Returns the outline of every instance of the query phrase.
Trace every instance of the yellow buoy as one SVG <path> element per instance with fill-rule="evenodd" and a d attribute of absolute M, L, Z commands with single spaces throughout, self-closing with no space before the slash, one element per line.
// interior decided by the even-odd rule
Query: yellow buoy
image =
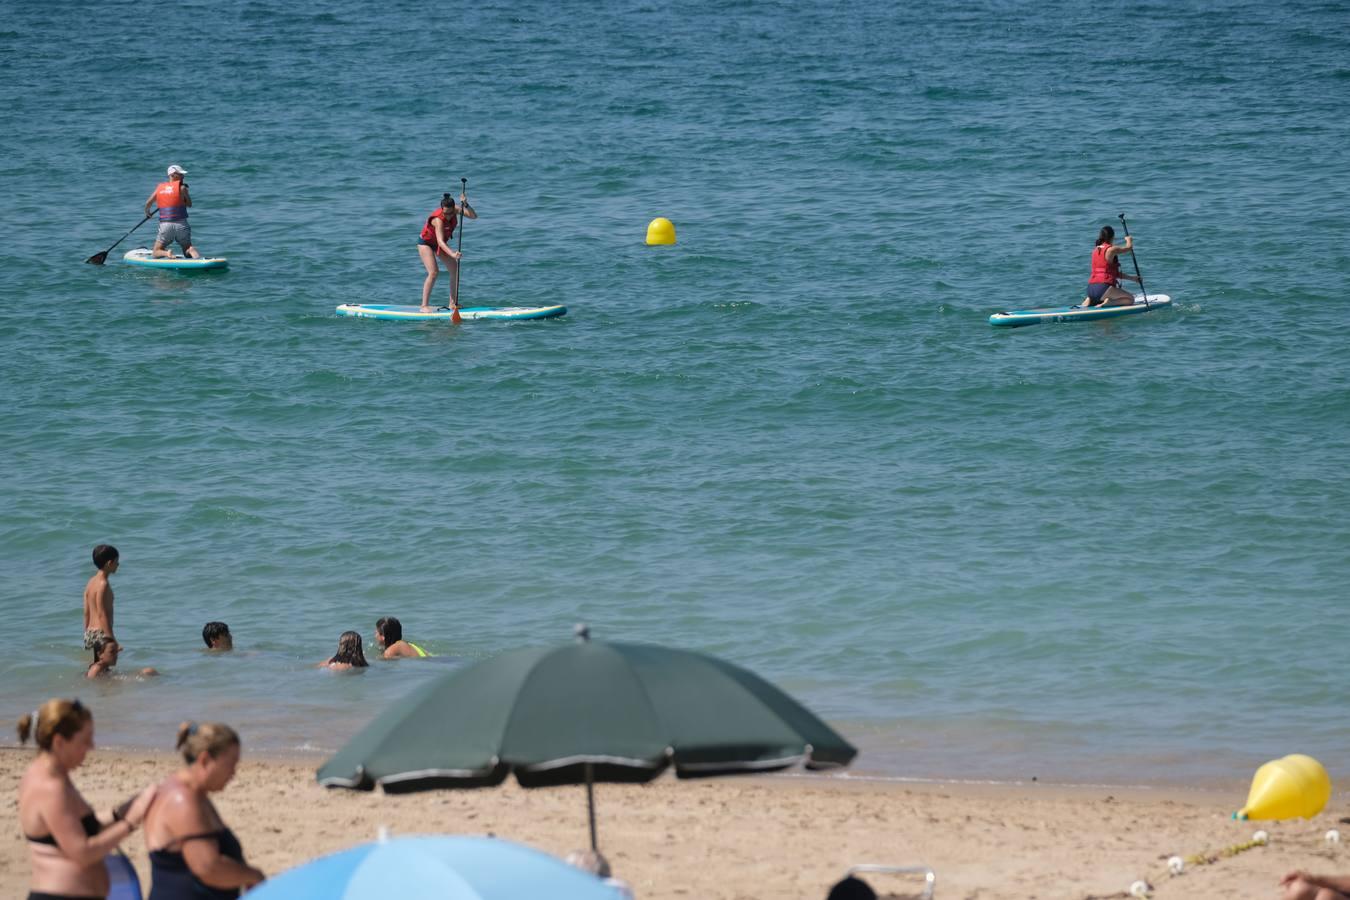
<path fill-rule="evenodd" d="M 1265 763 L 1255 773 L 1246 805 L 1235 815 L 1242 819 L 1280 820 L 1294 818 L 1311 818 L 1323 810 L 1329 800 L 1331 792 L 1331 781 L 1325 769 L 1317 760 L 1303 754 L 1294 754 Z"/>
<path fill-rule="evenodd" d="M 675 227 L 669 219 L 663 217 L 659 217 L 652 220 L 647 227 L 646 240 L 646 245 L 672 245 L 676 243 L 676 236 Z"/>

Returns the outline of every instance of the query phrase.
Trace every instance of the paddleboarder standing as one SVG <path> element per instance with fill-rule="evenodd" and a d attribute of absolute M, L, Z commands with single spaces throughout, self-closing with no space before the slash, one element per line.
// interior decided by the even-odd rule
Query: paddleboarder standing
<path fill-rule="evenodd" d="M 149 217 L 153 207 L 157 206 L 159 214 L 159 227 L 152 254 L 156 258 L 173 258 L 172 245 L 176 242 L 182 249 L 185 257 L 202 258 L 192 242 L 187 210 L 192 206 L 188 185 L 183 179 L 188 172 L 176 163 L 167 167 L 168 180 L 159 184 L 145 203 L 145 215 Z"/>
<path fill-rule="evenodd" d="M 431 312 L 430 294 L 439 274 L 438 259 L 444 261 L 450 278 L 449 308 L 458 311 L 458 270 L 461 253 L 450 246 L 449 242 L 461 215 L 465 218 L 477 219 L 476 213 L 467 201 L 466 194 L 462 191 L 457 205 L 450 193 L 444 193 L 439 207 L 426 218 L 418 242 L 418 251 L 427 273 L 422 292 L 421 312 Z"/>

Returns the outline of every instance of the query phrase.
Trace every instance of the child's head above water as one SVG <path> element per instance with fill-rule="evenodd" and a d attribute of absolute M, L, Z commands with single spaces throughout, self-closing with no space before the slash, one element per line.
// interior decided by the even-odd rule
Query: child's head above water
<path fill-rule="evenodd" d="M 232 636 L 226 623 L 214 621 L 208 623 L 203 627 L 202 636 L 204 642 L 208 649 L 215 650 L 233 650 Z"/>

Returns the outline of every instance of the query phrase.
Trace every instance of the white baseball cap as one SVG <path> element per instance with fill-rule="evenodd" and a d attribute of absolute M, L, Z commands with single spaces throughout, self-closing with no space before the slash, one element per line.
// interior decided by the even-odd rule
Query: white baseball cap
<path fill-rule="evenodd" d="M 171 164 L 167 170 L 167 175 L 171 176 L 174 174 L 180 174 L 184 175 L 188 174 L 187 170 L 176 164 Z"/>

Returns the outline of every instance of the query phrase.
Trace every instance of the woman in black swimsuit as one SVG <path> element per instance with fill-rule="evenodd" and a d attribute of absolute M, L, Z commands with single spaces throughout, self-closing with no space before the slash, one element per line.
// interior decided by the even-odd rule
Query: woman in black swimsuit
<path fill-rule="evenodd" d="M 18 720 L 18 737 L 23 744 L 32 733 L 39 751 L 21 779 L 19 790 L 19 824 L 29 846 L 32 873 L 28 900 L 80 900 L 106 897 L 111 884 L 103 860 L 140 824 L 155 793 L 154 786 L 143 791 L 124 809 L 114 811 L 106 827 L 73 785 L 69 773 L 80 766 L 95 743 L 92 713 L 77 700 L 51 699 L 37 711 Z"/>
<path fill-rule="evenodd" d="M 152 885 L 148 900 L 187 900 L 201 898 L 220 900 L 239 897 L 241 889 L 248 889 L 265 879 L 263 872 L 245 863 L 241 845 L 231 830 L 226 826 L 207 795 L 222 790 L 233 778 L 242 752 L 239 737 L 228 725 L 185 723 L 179 727 L 176 745 L 182 752 L 186 765 L 162 783 L 146 818 L 146 843 L 150 850 Z"/>

